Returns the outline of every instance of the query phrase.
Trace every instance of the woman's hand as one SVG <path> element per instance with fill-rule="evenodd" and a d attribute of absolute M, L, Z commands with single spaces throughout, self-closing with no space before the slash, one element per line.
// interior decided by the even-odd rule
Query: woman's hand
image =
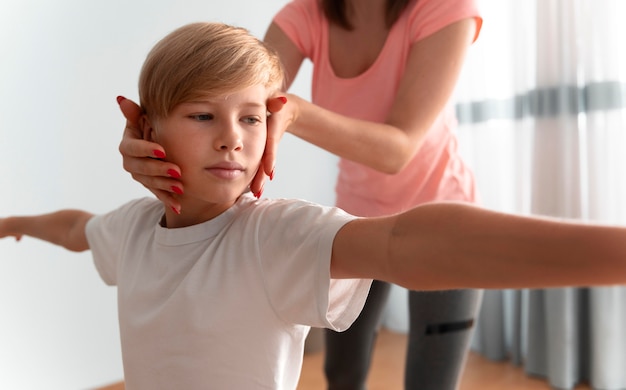
<path fill-rule="evenodd" d="M 181 194 L 184 189 L 182 184 L 178 179 L 182 176 L 179 167 L 172 163 L 159 160 L 166 157 L 165 151 L 159 144 L 143 139 L 143 132 L 140 127 L 141 109 L 137 104 L 130 100 L 120 96 L 117 100 L 123 114 L 127 120 L 122 140 L 119 145 L 119 150 L 122 155 L 124 169 L 130 173 L 134 179 L 143 185 L 155 195 L 158 199 L 178 213 L 180 213 L 181 205 L 172 194 L 176 193 Z"/>
<path fill-rule="evenodd" d="M 268 116 L 267 137 L 265 150 L 258 170 L 250 185 L 252 193 L 258 198 L 262 195 L 265 180 L 268 175 L 271 181 L 273 179 L 278 146 L 279 141 L 281 140 L 282 136 L 294 119 L 293 103 L 287 106 L 287 98 L 283 96 L 268 98 L 267 108 L 271 115 Z M 289 106 L 289 109 L 284 108 Z"/>

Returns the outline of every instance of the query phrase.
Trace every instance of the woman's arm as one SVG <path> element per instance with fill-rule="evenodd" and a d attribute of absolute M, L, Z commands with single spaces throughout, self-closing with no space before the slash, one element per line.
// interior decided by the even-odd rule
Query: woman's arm
<path fill-rule="evenodd" d="M 437 32 L 415 43 L 411 49 L 405 73 L 402 78 L 396 99 L 385 123 L 378 123 L 360 120 L 337 114 L 292 95 L 288 95 L 289 103 L 283 109 L 280 116 L 289 132 L 338 156 L 358 162 L 385 173 L 397 173 L 409 162 L 419 149 L 428 130 L 450 99 L 462 67 L 466 53 L 475 35 L 476 23 L 475 18 L 468 18 L 445 27 Z M 277 46 L 289 74 L 295 76 L 294 69 L 300 66 L 302 56 L 279 27 L 272 25 L 266 38 L 270 45 Z"/>
<path fill-rule="evenodd" d="M 626 228 L 586 224 L 553 219 L 527 217 L 490 211 L 473 205 L 457 203 L 429 203 L 398 215 L 373 219 L 360 219 L 349 223 L 340 230 L 333 245 L 331 272 L 333 278 L 371 278 L 389 281 L 414 290 L 473 288 L 528 288 L 620 284 L 626 283 Z"/>
<path fill-rule="evenodd" d="M 281 29 L 273 21 L 267 29 L 264 39 L 265 44 L 266 43 L 277 52 L 283 66 L 285 73 L 285 81 L 284 90 L 288 90 L 296 77 L 304 60 L 304 56 L 297 47 Z"/>
<path fill-rule="evenodd" d="M 84 211 L 76 210 L 63 210 L 52 213 L 34 216 L 17 216 L 0 218 L 0 238 L 12 236 L 19 240 L 25 235 L 44 240 L 63 247 L 72 251 L 84 251 L 89 249 L 89 245 L 86 237 L 85 228 L 86 224 L 93 215 Z"/>

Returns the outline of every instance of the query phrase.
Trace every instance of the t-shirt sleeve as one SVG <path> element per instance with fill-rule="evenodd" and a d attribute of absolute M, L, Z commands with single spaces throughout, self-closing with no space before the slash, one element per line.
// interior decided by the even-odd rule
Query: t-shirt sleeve
<path fill-rule="evenodd" d="M 129 218 L 138 210 L 138 204 L 146 201 L 146 199 L 139 199 L 130 202 L 110 212 L 92 217 L 86 226 L 86 233 L 92 254 L 95 266 L 103 281 L 108 285 L 117 285 L 117 269 L 121 251 L 124 246 L 124 242 L 128 235 L 130 228 Z"/>
<path fill-rule="evenodd" d="M 416 4 L 410 11 L 409 20 L 411 35 L 411 42 L 416 42 L 426 37 L 451 24 L 466 18 L 475 18 L 477 25 L 477 29 L 474 37 L 474 41 L 477 39 L 482 25 L 482 21 L 476 0 L 419 0 Z"/>
<path fill-rule="evenodd" d="M 347 223 L 356 218 L 337 208 L 320 206 L 300 201 L 295 201 L 285 206 L 281 205 L 279 210 L 271 210 L 265 220 L 262 236 L 259 242 L 261 265 L 269 299 L 277 315 L 286 322 L 318 327 L 325 327 L 340 331 L 347 329 L 358 316 L 364 304 L 372 280 L 356 279 L 330 279 L 330 263 L 333 241 L 338 231 Z"/>
<path fill-rule="evenodd" d="M 319 39 L 321 27 L 321 15 L 319 6 L 316 0 L 294 0 L 283 7 L 275 16 L 273 21 L 289 38 L 306 58 L 313 58 L 313 53 L 316 46 L 316 40 Z"/>

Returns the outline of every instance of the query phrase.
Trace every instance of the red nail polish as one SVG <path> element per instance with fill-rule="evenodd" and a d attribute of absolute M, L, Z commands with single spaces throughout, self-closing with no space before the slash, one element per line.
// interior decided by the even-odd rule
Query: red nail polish
<path fill-rule="evenodd" d="M 287 98 L 283 96 L 281 96 L 276 99 L 278 99 L 284 104 L 288 103 L 287 102 Z"/>
<path fill-rule="evenodd" d="M 180 178 L 181 176 L 179 172 L 173 169 L 169 169 L 168 168 L 167 173 L 170 177 L 176 178 Z"/>
<path fill-rule="evenodd" d="M 183 194 L 183 190 L 177 186 L 171 186 L 172 191 L 179 195 L 182 195 Z"/>
<path fill-rule="evenodd" d="M 269 175 L 270 182 L 271 181 L 272 181 L 274 177 L 274 170 L 273 168 Z"/>
<path fill-rule="evenodd" d="M 119 104 L 123 101 L 127 99 L 126 98 L 122 96 L 117 96 L 117 98 L 116 99 L 118 104 Z"/>
<path fill-rule="evenodd" d="M 166 157 L 165 153 L 159 150 L 153 150 L 153 155 L 157 158 L 164 158 Z"/>
<path fill-rule="evenodd" d="M 180 210 L 179 210 L 173 206 L 171 206 L 171 208 L 176 214 L 180 215 Z"/>

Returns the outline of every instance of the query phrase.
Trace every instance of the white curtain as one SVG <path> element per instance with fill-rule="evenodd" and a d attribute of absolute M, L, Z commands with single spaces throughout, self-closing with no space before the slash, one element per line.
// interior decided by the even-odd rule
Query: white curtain
<path fill-rule="evenodd" d="M 456 94 L 460 126 L 458 133 L 461 153 L 475 171 L 482 204 L 492 209 L 525 214 L 534 214 L 626 225 L 626 135 L 626 0 L 482 0 L 481 7 L 485 21 L 480 38 L 472 48 Z M 509 359 L 515 364 L 522 364 L 527 374 L 546 378 L 555 389 L 570 389 L 580 382 L 588 382 L 593 389 L 626 389 L 626 287 L 583 288 L 573 288 L 524 291 L 486 291 L 473 348 L 491 359 Z"/>

